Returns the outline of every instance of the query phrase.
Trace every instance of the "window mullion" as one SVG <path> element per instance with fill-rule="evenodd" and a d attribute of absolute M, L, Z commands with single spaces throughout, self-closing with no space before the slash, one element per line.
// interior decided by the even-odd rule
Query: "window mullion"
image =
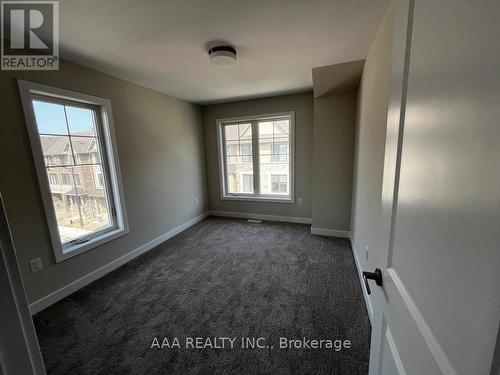
<path fill-rule="evenodd" d="M 222 181 L 224 185 L 223 187 L 224 195 L 229 193 L 228 184 L 228 176 L 227 167 L 228 163 L 227 158 L 227 149 L 225 125 L 221 123 L 221 137 L 222 143 L 221 147 L 222 147 L 223 173 L 224 175 Z"/>
<path fill-rule="evenodd" d="M 252 133 L 252 155 L 253 165 L 254 195 L 260 195 L 260 171 L 259 148 L 259 140 L 258 121 L 251 121 Z"/>

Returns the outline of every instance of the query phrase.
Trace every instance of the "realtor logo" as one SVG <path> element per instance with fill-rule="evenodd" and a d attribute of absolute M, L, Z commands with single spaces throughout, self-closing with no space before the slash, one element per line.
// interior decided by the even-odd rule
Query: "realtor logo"
<path fill-rule="evenodd" d="M 59 70 L 59 1 L 1 1 L 1 70 Z"/>

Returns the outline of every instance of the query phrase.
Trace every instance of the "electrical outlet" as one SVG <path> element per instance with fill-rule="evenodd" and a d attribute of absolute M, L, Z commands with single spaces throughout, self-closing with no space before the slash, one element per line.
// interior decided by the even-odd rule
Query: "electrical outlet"
<path fill-rule="evenodd" d="M 369 255 L 369 247 L 367 246 L 365 246 L 365 255 L 366 261 L 368 261 Z"/>
<path fill-rule="evenodd" d="M 194 200 L 194 204 L 197 205 L 199 204 L 199 202 L 198 198 L 195 198 Z"/>
<path fill-rule="evenodd" d="M 32 259 L 29 263 L 31 272 L 34 273 L 41 271 L 43 268 L 42 262 L 41 258 L 34 258 L 36 259 Z"/>
<path fill-rule="evenodd" d="M 303 203 L 303 199 L 302 198 L 298 198 L 297 201 L 298 205 L 301 205 Z"/>

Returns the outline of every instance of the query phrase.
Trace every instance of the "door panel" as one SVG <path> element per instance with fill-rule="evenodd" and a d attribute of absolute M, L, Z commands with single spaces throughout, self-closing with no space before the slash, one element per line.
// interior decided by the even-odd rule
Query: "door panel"
<path fill-rule="evenodd" d="M 386 294 L 388 303 L 385 307 L 383 317 L 392 334 L 394 344 L 398 349 L 399 357 L 408 375 L 434 374 L 449 373 L 445 371 L 440 370 L 440 367 L 446 368 L 447 365 L 438 354 L 441 350 L 438 343 L 435 338 L 429 330 L 427 324 L 404 286 L 401 282 L 394 268 L 389 268 L 384 279 L 384 290 Z"/>
<path fill-rule="evenodd" d="M 381 348 L 380 368 L 379 373 L 386 375 L 406 375 L 406 372 L 393 338 L 390 330 L 387 326 L 387 323 L 384 318 L 382 327 L 384 328 L 382 330 L 383 334 L 381 343 L 382 349 Z"/>

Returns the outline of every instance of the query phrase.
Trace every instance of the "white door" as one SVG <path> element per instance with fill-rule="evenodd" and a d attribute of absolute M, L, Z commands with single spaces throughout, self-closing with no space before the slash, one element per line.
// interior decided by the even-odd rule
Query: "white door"
<path fill-rule="evenodd" d="M 394 33 L 383 191 L 381 203 L 383 230 L 380 234 L 381 248 L 375 261 L 382 272 L 382 287 L 369 280 L 374 313 L 370 365 L 370 375 L 414 374 L 419 375 L 450 374 L 490 375 L 500 316 L 500 145 L 500 1 L 496 0 L 394 0 Z"/>

